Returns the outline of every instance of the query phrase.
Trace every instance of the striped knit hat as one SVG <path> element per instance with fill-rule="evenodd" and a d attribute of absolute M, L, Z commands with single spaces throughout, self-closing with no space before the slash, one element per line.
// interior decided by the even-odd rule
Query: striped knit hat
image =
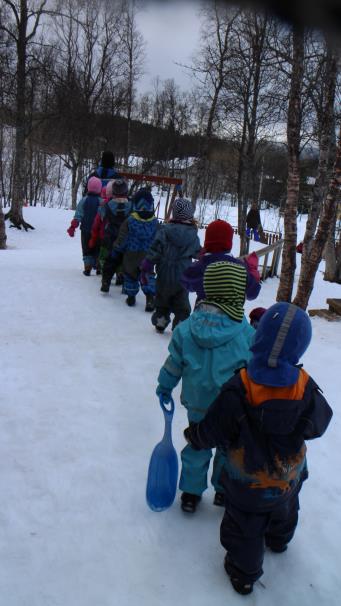
<path fill-rule="evenodd" d="M 177 198 L 174 202 L 172 213 L 173 220 L 178 221 L 189 221 L 193 219 L 194 212 L 194 208 L 190 200 L 185 198 Z"/>
<path fill-rule="evenodd" d="M 242 322 L 244 315 L 244 309 L 245 293 L 247 282 L 247 271 L 243 265 L 231 262 L 223 261 L 209 264 L 206 269 L 204 275 L 204 279 L 205 303 L 211 304 L 219 308 L 223 311 L 232 319 L 238 322 Z"/>

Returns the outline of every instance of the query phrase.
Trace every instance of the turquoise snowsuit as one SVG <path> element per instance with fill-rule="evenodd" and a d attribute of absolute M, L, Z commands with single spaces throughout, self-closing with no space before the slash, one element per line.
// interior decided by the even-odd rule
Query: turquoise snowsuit
<path fill-rule="evenodd" d="M 170 394 L 182 377 L 181 403 L 187 408 L 189 422 L 198 422 L 203 419 L 208 408 L 218 395 L 223 384 L 233 376 L 235 370 L 245 366 L 251 356 L 249 349 L 255 332 L 244 317 L 242 322 L 236 322 L 222 311 L 212 305 L 202 304 L 189 318 L 178 325 L 174 331 L 169 347 L 169 355 L 159 374 L 158 380 L 159 384 L 157 392 Z M 188 445 L 181 451 L 182 468 L 179 487 L 182 491 L 200 496 L 207 487 L 207 473 L 212 455 L 212 449 L 196 451 Z M 214 459 L 212 482 L 216 492 L 224 492 L 219 480 L 224 461 L 224 455 L 217 449 Z"/>

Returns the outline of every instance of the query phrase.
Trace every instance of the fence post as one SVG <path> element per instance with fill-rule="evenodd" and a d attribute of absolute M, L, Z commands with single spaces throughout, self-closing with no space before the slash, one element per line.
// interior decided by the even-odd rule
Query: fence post
<path fill-rule="evenodd" d="M 267 266 L 268 261 L 269 253 L 267 253 L 264 258 L 264 262 L 262 274 L 262 280 L 264 280 L 266 278 Z"/>

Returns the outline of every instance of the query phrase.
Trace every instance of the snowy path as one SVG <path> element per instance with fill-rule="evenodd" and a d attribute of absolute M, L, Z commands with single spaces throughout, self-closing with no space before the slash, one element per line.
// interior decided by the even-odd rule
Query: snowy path
<path fill-rule="evenodd" d="M 246 603 L 262 606 L 337 605 L 341 588 L 339 550 L 341 536 L 340 477 L 341 459 L 339 446 L 340 426 L 339 410 L 341 343 L 341 326 L 314 318 L 314 341 L 304 361 L 307 369 L 321 385 L 336 414 L 326 437 L 308 446 L 308 459 L 311 475 L 302 492 L 300 526 L 289 550 L 284 555 L 265 554 L 265 573 L 251 597 L 243 598 L 234 593 L 222 567 L 223 551 L 219 543 L 219 524 L 223 510 L 212 506 L 213 493 L 210 487 L 195 517 L 183 515 L 177 503 L 168 511 L 158 515 L 148 510 L 144 498 L 146 474 L 149 456 L 162 431 L 162 418 L 154 393 L 157 374 L 166 354 L 169 335 L 155 334 L 140 296 L 136 309 L 127 308 L 118 288 L 113 287 L 110 297 L 99 296 L 99 277 L 85 278 L 81 273 L 79 234 L 73 241 L 64 233 L 72 214 L 66 210 L 30 208 L 24 211 L 37 230 L 27 234 L 8 229 L 8 250 L 0 253 L 0 279 L 2 322 L 0 347 L 1 373 L 0 413 L 0 606 L 172 606 L 176 603 L 186 606 L 222 606 Z M 320 282 L 311 303 L 323 305 L 327 296 L 340 296 L 340 287 Z M 186 425 L 185 411 L 178 405 L 174 425 L 174 439 L 178 453 L 183 445 L 182 430 Z M 267 306 L 273 303 L 277 280 L 265 284 L 257 304 Z"/>

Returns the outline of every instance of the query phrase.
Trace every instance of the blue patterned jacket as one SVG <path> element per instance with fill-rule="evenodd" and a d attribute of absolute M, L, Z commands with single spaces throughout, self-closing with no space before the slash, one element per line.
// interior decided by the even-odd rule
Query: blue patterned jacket
<path fill-rule="evenodd" d="M 139 212 L 133 212 L 122 224 L 116 241 L 114 242 L 112 254 L 113 258 L 117 258 L 123 254 L 123 271 L 135 279 L 136 279 L 140 272 L 140 265 L 151 245 L 155 237 L 159 224 L 157 218 L 153 215 L 147 218 L 143 218 Z"/>

